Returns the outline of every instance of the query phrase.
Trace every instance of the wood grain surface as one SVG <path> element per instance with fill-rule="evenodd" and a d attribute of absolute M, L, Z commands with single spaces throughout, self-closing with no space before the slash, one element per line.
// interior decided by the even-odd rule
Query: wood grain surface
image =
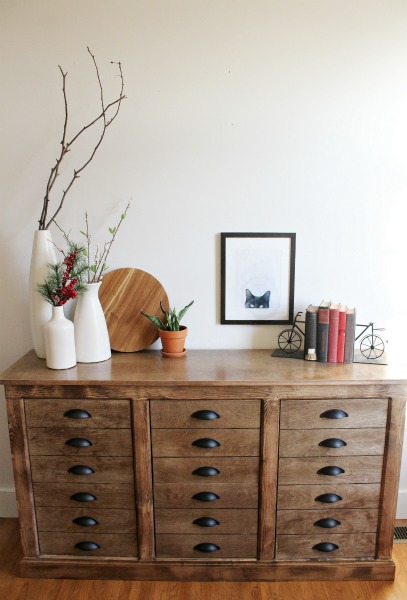
<path fill-rule="evenodd" d="M 108 564 L 115 569 L 114 575 L 107 568 L 106 560 L 94 558 L 85 562 L 79 557 L 72 557 L 68 565 L 62 564 L 60 559 L 43 559 L 41 564 L 26 557 L 19 572 L 18 564 L 22 557 L 17 519 L 0 519 L 0 597 L 10 600 L 70 600 L 77 597 L 83 600 L 109 600 L 152 599 L 190 600 L 194 598 L 202 600 L 290 600 L 357 600 L 404 600 L 407 596 L 407 544 L 395 544 L 393 551 L 393 558 L 396 564 L 396 581 L 377 581 L 391 578 L 395 567 L 387 561 L 378 560 L 373 571 L 371 562 L 351 561 L 341 564 L 340 573 L 341 581 L 331 581 L 339 577 L 337 561 L 309 561 L 300 563 L 300 569 L 291 561 L 283 561 L 278 564 L 269 563 L 241 562 L 235 565 L 230 561 L 213 564 L 210 571 L 205 561 L 184 561 L 181 566 L 173 562 L 161 562 L 159 570 L 152 562 L 133 561 L 111 558 Z M 82 581 L 70 579 L 73 570 Z M 354 581 L 358 579 L 375 579 L 376 581 Z M 255 573 L 258 581 L 250 582 Z M 140 582 L 141 576 L 148 581 Z M 20 572 L 25 578 L 18 577 Z"/>
<path fill-rule="evenodd" d="M 122 578 L 165 580 L 267 580 L 390 579 L 395 575 L 391 552 L 402 443 L 406 386 L 405 378 L 395 379 L 388 367 L 363 365 L 313 365 L 269 357 L 268 351 L 192 351 L 181 361 L 167 361 L 157 352 L 117 353 L 104 364 L 81 365 L 66 372 L 52 372 L 30 353 L 1 376 L 6 385 L 10 431 L 24 557 L 21 563 L 21 575 L 43 577 Z M 87 424 L 73 432 L 77 436 L 99 432 L 109 435 L 122 419 L 118 415 L 107 426 L 108 411 L 103 415 L 97 409 L 125 401 L 126 428 L 122 430 L 126 440 L 132 434 L 135 479 L 134 483 L 95 483 L 54 481 L 60 463 L 66 469 L 64 452 L 40 453 L 42 435 L 49 431 L 59 435 L 66 427 L 65 418 L 58 420 L 70 403 L 94 402 Z M 344 483 L 340 478 L 330 476 L 326 483 L 311 484 L 307 476 L 303 482 L 297 470 L 290 485 L 277 477 L 280 407 L 288 441 L 288 452 L 280 461 L 290 469 L 297 462 L 314 467 L 340 458 L 313 455 L 311 439 L 331 437 L 332 427 L 341 439 L 354 431 L 378 429 L 384 442 L 383 476 L 374 483 Z M 65 556 L 65 546 L 51 548 L 64 554 L 57 556 L 39 556 L 37 542 L 72 540 L 72 528 L 54 530 L 54 521 L 37 535 L 36 510 L 46 514 L 48 508 L 63 521 L 76 510 L 135 511 L 137 526 L 137 547 L 132 537 L 129 550 L 119 549 L 120 555 L 106 559 L 102 556 Z M 168 522 L 181 512 L 201 510 L 236 511 L 222 539 L 237 535 L 257 537 L 257 557 L 179 558 L 155 557 L 155 534 L 168 537 L 172 554 L 179 536 L 194 535 L 193 531 L 172 530 L 154 533 L 154 504 L 156 512 L 164 511 Z M 175 456 L 190 466 L 202 455 L 205 467 L 208 459 L 254 458 L 261 471 L 259 483 L 243 481 L 204 484 L 157 481 L 154 460 L 164 465 Z M 240 413 L 240 426 L 191 429 L 182 417 L 174 430 L 173 418 L 187 404 L 198 401 L 207 407 L 213 401 L 231 404 L 246 401 L 256 414 L 256 428 L 247 428 L 244 415 Z M 341 541 L 342 558 L 309 555 L 303 547 L 314 541 L 313 524 L 321 510 L 340 512 L 343 530 L 327 534 Z M 363 444 L 356 453 L 343 458 L 347 465 L 345 475 L 372 469 L 379 472 L 375 454 L 359 457 Z M 189 454 L 190 444 L 198 437 L 215 437 L 226 451 L 221 454 Z M 337 424 L 321 425 L 321 410 L 340 408 L 349 414 L 345 426 Z M 173 405 L 160 428 L 150 429 L 150 404 Z M 253 514 L 258 510 L 259 534 L 233 529 L 240 524 L 239 514 Z M 306 449 L 290 449 L 297 429 L 310 434 Z M 70 498 L 77 491 L 92 492 L 97 498 L 85 507 Z M 274 537 L 277 503 L 277 524 L 286 515 L 288 522 L 278 528 L 281 558 L 274 558 Z M 337 493 L 343 499 L 330 507 L 314 499 L 322 493 Z M 213 491 L 220 499 L 206 504 L 191 498 L 199 491 Z M 27 430 L 37 432 L 39 456 L 33 453 Z M 114 531 L 116 516 L 101 535 L 110 536 L 135 534 Z M 300 514 L 306 527 L 300 530 L 288 512 Z M 49 481 L 33 481 L 49 464 Z M 50 424 L 47 420 L 48 411 L 43 399 L 56 407 Z M 26 409 L 33 399 L 33 421 L 26 422 Z M 361 510 L 367 517 L 359 530 L 359 520 L 351 517 Z M 104 453 L 97 453 L 95 466 L 102 465 Z M 118 456 L 117 464 L 127 457 L 108 452 L 108 458 Z M 32 600 L 21 587 L 19 597 Z M 285 549 L 280 543 L 293 544 L 293 550 Z M 297 547 L 300 554 L 294 561 L 292 556 Z M 7 588 L 4 596 L 10 600 Z"/>
<path fill-rule="evenodd" d="M 375 554 L 376 537 L 375 533 L 341 534 L 324 533 L 319 535 L 277 535 L 276 550 L 276 556 L 277 560 L 294 560 L 310 558 L 319 559 L 326 558 L 373 558 Z M 329 542 L 334 544 L 338 547 L 330 553 L 322 552 L 314 547 L 323 542 Z"/>
<path fill-rule="evenodd" d="M 169 303 L 167 295 L 161 283 L 154 277 L 148 273 L 139 269 L 129 268 L 122 268 L 110 272 L 104 275 L 99 294 L 100 301 L 105 315 L 112 349 L 121 352 L 134 352 L 148 348 L 158 337 L 158 329 L 149 319 L 140 314 L 141 309 L 148 314 L 161 315 L 160 302 L 161 300 L 165 309 L 169 310 Z"/>

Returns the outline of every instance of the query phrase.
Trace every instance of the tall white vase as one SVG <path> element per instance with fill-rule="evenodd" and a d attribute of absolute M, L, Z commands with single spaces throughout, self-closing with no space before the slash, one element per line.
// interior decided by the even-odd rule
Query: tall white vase
<path fill-rule="evenodd" d="M 37 230 L 34 234 L 29 280 L 29 312 L 31 333 L 34 350 L 39 358 L 45 358 L 46 355 L 43 325 L 51 318 L 52 312 L 52 306 L 43 299 L 36 288 L 38 283 L 42 283 L 46 275 L 48 263 L 56 263 L 56 258 L 55 249 L 51 237 L 50 230 Z"/>
<path fill-rule="evenodd" d="M 87 289 L 78 299 L 74 317 L 76 354 L 78 362 L 88 363 L 105 361 L 111 357 L 111 351 L 109 335 L 105 318 L 98 294 L 101 282 L 96 283 L 87 284 Z"/>
<path fill-rule="evenodd" d="M 53 369 L 67 369 L 76 365 L 75 339 L 74 332 L 74 324 L 64 316 L 63 306 L 52 306 L 52 318 L 43 326 L 47 368 Z"/>

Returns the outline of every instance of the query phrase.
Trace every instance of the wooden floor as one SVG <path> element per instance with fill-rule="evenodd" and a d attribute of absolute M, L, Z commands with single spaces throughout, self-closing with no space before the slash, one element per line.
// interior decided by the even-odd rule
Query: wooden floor
<path fill-rule="evenodd" d="M 21 551 L 19 546 L 17 519 L 0 519 L 0 600 L 407 600 L 407 544 L 399 543 L 394 545 L 394 559 L 396 563 L 396 580 L 392 582 L 360 582 L 260 583 L 152 582 L 108 581 L 85 581 L 46 579 L 22 579 L 17 577 L 17 567 Z"/>

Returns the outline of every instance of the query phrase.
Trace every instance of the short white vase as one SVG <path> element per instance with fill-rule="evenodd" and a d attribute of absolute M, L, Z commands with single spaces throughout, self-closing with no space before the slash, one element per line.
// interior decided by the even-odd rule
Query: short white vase
<path fill-rule="evenodd" d="M 86 363 L 99 362 L 107 360 L 111 357 L 111 349 L 109 336 L 106 321 L 98 295 L 101 282 L 95 283 L 87 284 L 87 290 L 78 297 L 74 318 L 76 354 L 78 362 Z"/>
<path fill-rule="evenodd" d="M 49 369 L 67 369 L 76 365 L 75 339 L 74 332 L 74 324 L 64 316 L 63 306 L 52 306 L 52 318 L 43 326 L 46 358 L 46 364 Z"/>
<path fill-rule="evenodd" d="M 51 318 L 52 312 L 52 307 L 49 303 L 45 301 L 37 290 L 37 284 L 43 282 L 47 272 L 47 264 L 56 262 L 55 248 L 52 242 L 51 235 L 49 230 L 36 230 L 34 235 L 29 278 L 29 312 L 31 333 L 34 350 L 39 358 L 46 358 L 44 334 L 44 324 Z"/>

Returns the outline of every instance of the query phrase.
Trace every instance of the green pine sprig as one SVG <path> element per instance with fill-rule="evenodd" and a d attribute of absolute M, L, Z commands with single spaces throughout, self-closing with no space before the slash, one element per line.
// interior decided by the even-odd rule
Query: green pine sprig
<path fill-rule="evenodd" d="M 55 263 L 49 263 L 47 266 L 47 273 L 43 283 L 37 284 L 37 290 L 45 301 L 54 306 L 62 306 L 69 300 L 74 298 L 83 293 L 88 288 L 84 282 L 88 271 L 85 255 L 85 248 L 72 242 L 68 242 L 68 251 L 63 261 Z"/>

